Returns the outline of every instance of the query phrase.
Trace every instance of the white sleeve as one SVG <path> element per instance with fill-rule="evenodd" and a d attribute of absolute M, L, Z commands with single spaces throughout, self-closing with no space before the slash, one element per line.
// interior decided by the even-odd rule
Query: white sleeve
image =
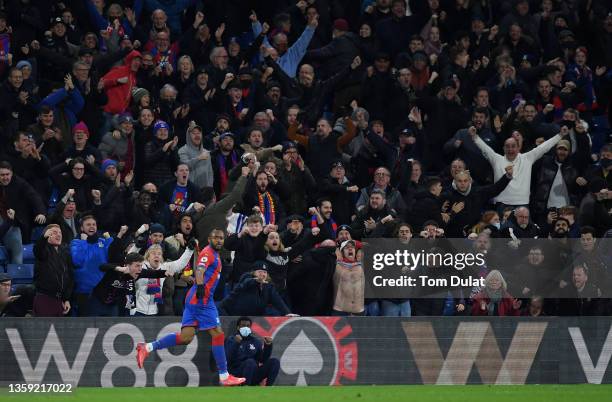
<path fill-rule="evenodd" d="M 539 159 L 557 144 L 563 137 L 559 133 L 544 142 L 530 151 L 523 155 L 528 158 L 531 162 L 535 162 Z"/>
<path fill-rule="evenodd" d="M 484 142 L 480 136 L 476 136 L 474 141 L 475 145 L 479 148 L 485 158 L 489 161 L 494 169 L 497 159 L 502 156 L 498 154 L 488 145 Z"/>
<path fill-rule="evenodd" d="M 174 261 L 166 262 L 162 264 L 161 269 L 171 272 L 173 274 L 180 272 L 189 262 L 189 260 L 193 254 L 194 251 L 188 248 L 186 248 L 184 252 L 179 259 Z"/>

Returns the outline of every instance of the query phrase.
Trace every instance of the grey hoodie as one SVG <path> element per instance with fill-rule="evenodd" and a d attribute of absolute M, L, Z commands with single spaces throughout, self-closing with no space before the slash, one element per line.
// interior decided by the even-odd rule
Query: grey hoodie
<path fill-rule="evenodd" d="M 214 177 L 211 160 L 210 151 L 208 158 L 203 160 L 199 160 L 198 157 L 204 149 L 202 144 L 198 147 L 195 146 L 192 141 L 188 130 L 186 137 L 186 145 L 182 146 L 178 151 L 180 162 L 188 165 L 190 171 L 189 180 L 193 182 L 198 188 L 209 187 L 213 187 Z"/>

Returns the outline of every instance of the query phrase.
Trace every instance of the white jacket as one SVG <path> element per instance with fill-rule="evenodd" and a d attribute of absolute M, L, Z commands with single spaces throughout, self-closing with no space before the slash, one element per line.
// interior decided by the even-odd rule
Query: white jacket
<path fill-rule="evenodd" d="M 130 313 L 138 312 L 147 315 L 156 315 L 158 312 L 158 308 L 155 302 L 155 297 L 151 294 L 147 294 L 147 286 L 149 282 L 149 278 L 144 278 L 136 280 L 136 308 Z M 185 268 L 193 254 L 194 251 L 187 248 L 178 260 L 165 262 L 158 269 L 169 271 L 173 274 L 180 272 Z M 142 269 L 154 269 L 149 266 L 149 263 L 145 261 Z M 163 286 L 164 278 L 160 278 L 160 293 Z"/>
<path fill-rule="evenodd" d="M 510 165 L 513 165 L 513 178 L 502 192 L 495 198 L 495 202 L 500 202 L 509 205 L 529 205 L 531 175 L 533 164 L 558 143 L 562 136 L 558 134 L 526 153 L 519 153 L 516 157 L 514 161 L 510 161 L 503 155 L 499 155 L 491 148 L 478 136 L 475 138 L 475 144 L 481 151 L 483 155 L 490 163 L 492 167 L 494 176 L 494 181 L 497 182 L 505 173 L 505 168 Z"/>

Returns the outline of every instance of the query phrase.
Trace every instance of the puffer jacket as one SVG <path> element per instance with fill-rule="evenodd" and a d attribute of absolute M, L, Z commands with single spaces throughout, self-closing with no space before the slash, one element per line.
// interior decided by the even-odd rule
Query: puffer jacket
<path fill-rule="evenodd" d="M 543 213 L 546 209 L 550 192 L 558 170 L 558 163 L 555 156 L 545 156 L 542 161 L 537 178 L 533 202 L 536 213 Z M 561 173 L 569 195 L 571 205 L 578 205 L 578 186 L 575 180 L 580 176 L 577 170 L 570 161 L 566 160 L 561 165 Z"/>

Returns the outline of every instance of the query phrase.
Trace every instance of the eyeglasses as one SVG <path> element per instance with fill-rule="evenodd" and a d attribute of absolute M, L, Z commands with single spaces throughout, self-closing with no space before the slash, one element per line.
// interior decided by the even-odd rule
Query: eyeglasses
<path fill-rule="evenodd" d="M 387 173 L 383 172 L 379 172 L 375 173 L 375 176 L 380 177 L 384 177 L 391 176 Z"/>

